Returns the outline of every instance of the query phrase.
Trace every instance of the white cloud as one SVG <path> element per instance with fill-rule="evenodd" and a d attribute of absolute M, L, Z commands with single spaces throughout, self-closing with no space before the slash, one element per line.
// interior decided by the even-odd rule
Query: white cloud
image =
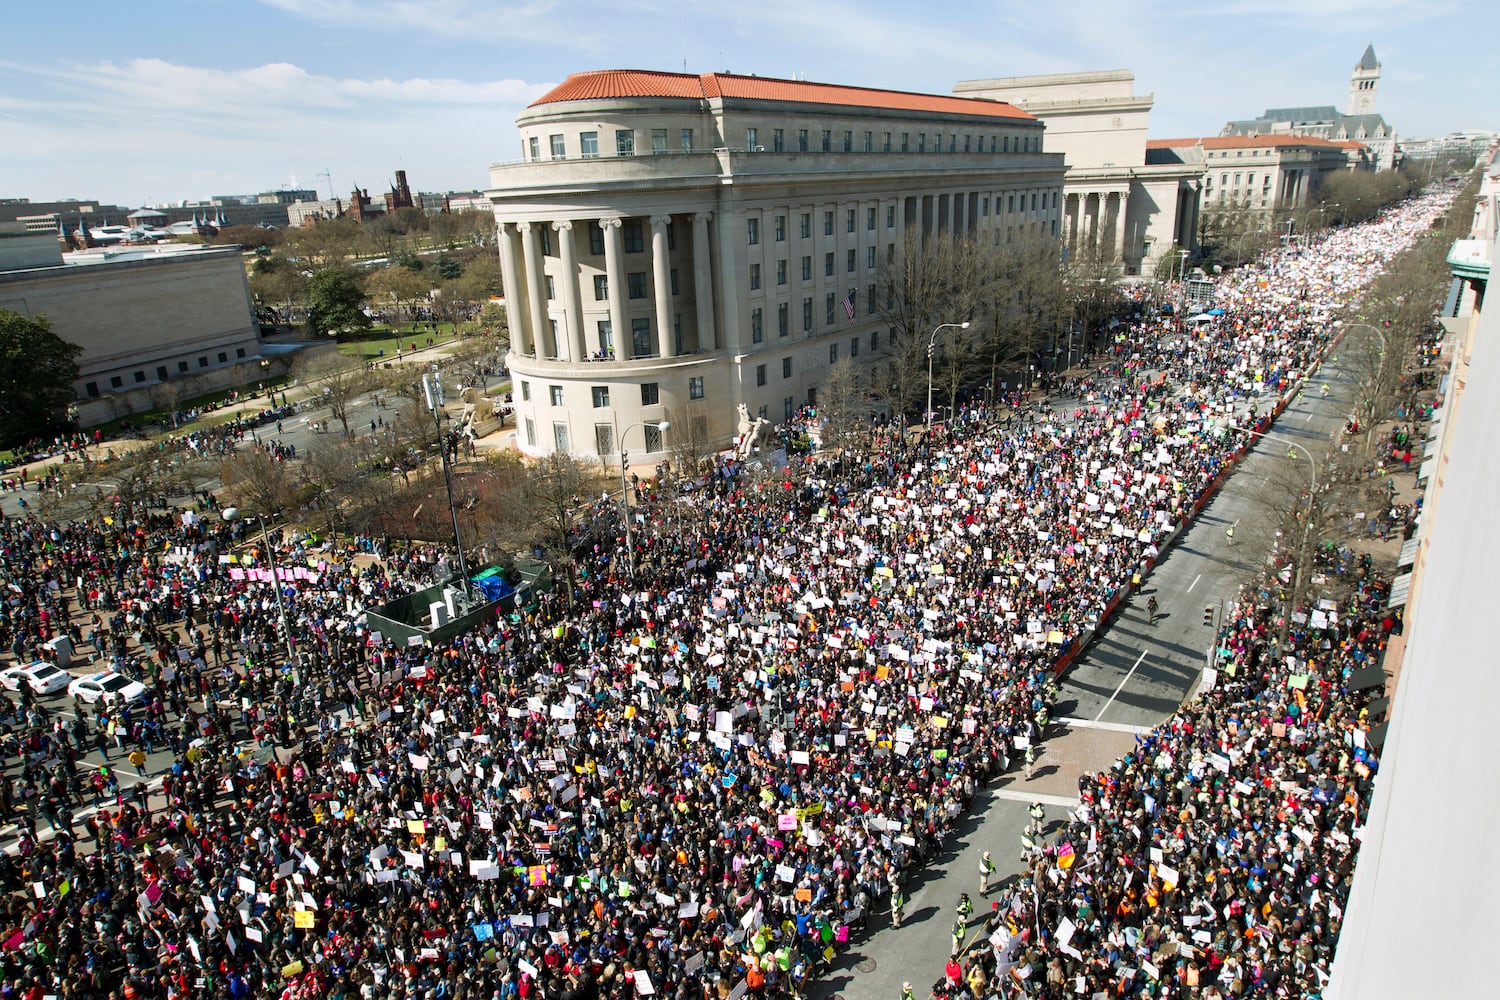
<path fill-rule="evenodd" d="M 151 59 L 59 69 L 0 63 L 0 112 L 13 139 L 4 170 L 26 178 L 25 189 L 36 198 L 38 181 L 125 202 L 264 189 L 296 172 L 305 179 L 328 167 L 341 189 L 357 180 L 374 190 L 399 166 L 407 169 L 414 184 L 430 189 L 484 186 L 486 164 L 513 156 L 515 114 L 551 86 L 516 80 L 466 81 L 446 78 L 368 79 L 322 76 L 285 62 L 222 70 Z M 162 190 L 162 176 L 196 177 L 211 190 Z M 25 78 L 27 86 L 6 86 L 6 77 Z"/>

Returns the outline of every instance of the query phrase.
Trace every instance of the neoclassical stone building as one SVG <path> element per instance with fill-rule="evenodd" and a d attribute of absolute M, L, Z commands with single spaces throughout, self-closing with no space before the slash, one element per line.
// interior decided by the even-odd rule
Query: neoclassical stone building
<path fill-rule="evenodd" d="M 519 116 L 522 160 L 492 165 L 490 198 L 498 221 L 521 449 L 532 456 L 558 450 L 616 461 L 621 443 L 634 462 L 660 462 L 679 432 L 723 446 L 734 438 L 738 407 L 777 423 L 808 400 L 833 363 L 845 357 L 861 364 L 877 362 L 890 339 L 876 312 L 879 265 L 900 255 L 904 234 L 911 230 L 1000 242 L 1028 232 L 1059 234 L 1062 155 L 1044 152 L 1042 122 L 1006 103 L 726 74 L 700 75 L 624 70 L 575 73 Z"/>

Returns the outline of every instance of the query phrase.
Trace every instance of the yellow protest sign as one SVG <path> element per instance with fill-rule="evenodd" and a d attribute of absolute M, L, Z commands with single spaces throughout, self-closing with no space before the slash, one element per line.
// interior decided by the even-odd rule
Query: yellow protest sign
<path fill-rule="evenodd" d="M 313 911 L 307 910 L 303 910 L 294 912 L 294 927 L 300 929 L 311 929 L 315 927 L 315 915 Z"/>

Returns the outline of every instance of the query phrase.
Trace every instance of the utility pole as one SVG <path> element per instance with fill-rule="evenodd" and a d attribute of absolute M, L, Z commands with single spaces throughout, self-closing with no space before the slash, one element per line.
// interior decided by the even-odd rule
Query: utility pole
<path fill-rule="evenodd" d="M 434 372 L 426 372 L 422 379 L 427 404 L 433 415 L 444 473 L 448 504 L 454 536 L 462 590 L 467 594 L 470 587 L 469 575 L 463 548 L 453 493 L 451 465 L 442 427 L 443 388 L 440 376 Z"/>

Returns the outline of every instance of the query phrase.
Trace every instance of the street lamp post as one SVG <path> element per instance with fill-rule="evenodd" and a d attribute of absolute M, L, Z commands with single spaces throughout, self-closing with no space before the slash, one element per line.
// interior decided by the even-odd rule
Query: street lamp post
<path fill-rule="evenodd" d="M 262 540 L 267 552 L 267 560 L 270 566 L 274 591 L 289 664 L 295 664 L 296 658 L 295 648 L 279 580 L 274 548 L 270 542 L 265 519 L 263 515 L 247 513 L 236 507 L 228 507 L 223 509 L 221 516 L 227 523 L 248 518 L 257 522 L 261 530 Z"/>
<path fill-rule="evenodd" d="M 1251 430 L 1247 432 L 1251 437 L 1277 442 L 1288 446 L 1290 457 L 1295 457 L 1295 449 L 1300 449 L 1309 464 L 1310 488 L 1305 518 L 1297 555 L 1292 587 L 1280 631 L 1281 646 L 1284 648 L 1290 625 L 1291 615 L 1302 586 L 1305 564 L 1308 557 L 1307 549 L 1313 518 L 1314 505 L 1318 489 L 1316 467 L 1316 461 L 1306 447 L 1299 442 L 1276 434 Z"/>
<path fill-rule="evenodd" d="M 423 383 L 427 403 L 432 413 L 437 434 L 456 549 L 460 576 L 460 586 L 465 594 L 469 593 L 471 584 L 463 548 L 453 493 L 453 482 L 448 450 L 444 441 L 441 422 L 444 393 L 440 376 L 435 372 L 423 373 Z"/>
<path fill-rule="evenodd" d="M 619 448 L 619 465 L 621 489 L 621 501 L 626 537 L 628 567 L 631 580 L 635 579 L 636 566 L 634 557 L 633 536 L 629 506 L 629 492 L 627 478 L 628 453 L 624 447 L 624 437 L 620 431 L 617 416 L 614 418 L 616 443 Z M 658 422 L 643 421 L 627 425 L 624 434 L 638 427 L 644 432 L 646 427 L 653 426 L 663 433 L 671 427 L 670 421 L 663 420 Z"/>
<path fill-rule="evenodd" d="M 961 323 L 948 323 L 937 326 L 930 335 L 927 349 L 928 371 L 928 379 L 926 417 L 926 425 L 929 431 L 932 427 L 933 417 L 934 369 L 935 342 L 938 334 L 945 329 L 968 329 L 971 325 L 968 320 Z"/>

